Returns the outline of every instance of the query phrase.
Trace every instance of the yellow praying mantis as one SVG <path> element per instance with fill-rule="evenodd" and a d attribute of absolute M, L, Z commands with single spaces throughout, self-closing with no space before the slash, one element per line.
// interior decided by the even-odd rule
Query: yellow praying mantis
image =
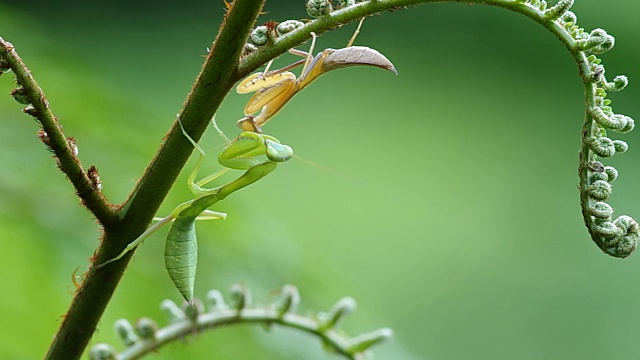
<path fill-rule="evenodd" d="M 205 157 L 204 152 L 186 132 L 180 123 L 181 128 L 183 133 L 200 153 L 200 157 L 195 168 L 186 181 L 196 198 L 176 206 L 169 216 L 160 219 L 126 247 L 118 256 L 99 265 L 99 268 L 118 260 L 167 223 L 173 222 L 166 237 L 165 248 L 165 266 L 173 283 L 185 299 L 190 303 L 193 299 L 197 261 L 197 241 L 195 227 L 195 220 L 209 220 L 226 218 L 226 214 L 213 211 L 207 209 L 230 194 L 259 180 L 274 170 L 279 162 L 285 162 L 293 156 L 293 151 L 290 147 L 282 144 L 273 137 L 252 132 L 242 132 L 235 140 L 229 140 L 219 128 L 213 119 L 213 125 L 222 137 L 227 141 L 228 145 L 218 156 L 218 161 L 224 168 L 196 182 L 195 180 L 200 166 Z M 235 180 L 225 185 L 209 189 L 203 188 L 203 186 L 219 177 L 230 169 L 245 170 L 245 173 Z M 259 159 L 262 155 L 267 159 Z"/>
<path fill-rule="evenodd" d="M 258 133 L 262 133 L 261 127 L 280 111 L 290 99 L 320 76 L 332 70 L 353 66 L 373 66 L 391 71 L 397 75 L 395 67 L 386 57 L 376 50 L 366 47 L 352 45 L 362 25 L 363 18 L 360 22 L 354 34 L 344 49 L 327 49 L 321 52 L 314 57 L 312 55 L 317 35 L 311 31 L 312 42 L 308 53 L 300 50 L 290 49 L 290 53 L 306 58 L 278 70 L 268 71 L 273 60 L 269 62 L 264 71 L 252 74 L 240 82 L 236 89 L 239 94 L 255 93 L 246 105 L 244 111 L 245 117 L 238 121 L 238 126 L 243 130 Z M 303 64 L 303 68 L 299 77 L 288 71 Z M 256 116 L 252 115 L 259 111 L 261 112 Z"/>

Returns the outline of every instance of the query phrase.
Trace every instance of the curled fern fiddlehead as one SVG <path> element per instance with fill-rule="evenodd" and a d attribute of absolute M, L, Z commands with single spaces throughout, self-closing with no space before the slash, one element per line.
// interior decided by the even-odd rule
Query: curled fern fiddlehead
<path fill-rule="evenodd" d="M 582 212 L 584 220 L 593 240 L 603 252 L 615 257 L 624 258 L 630 255 L 636 248 L 640 239 L 640 227 L 634 219 L 624 214 L 613 220 L 613 208 L 607 203 L 612 191 L 612 183 L 618 176 L 618 171 L 610 166 L 605 166 L 597 159 L 607 158 L 626 151 L 628 147 L 626 142 L 608 137 L 607 131 L 622 133 L 630 132 L 635 126 L 634 120 L 627 116 L 614 113 L 607 98 L 607 92 L 619 91 L 625 88 L 628 83 L 627 76 L 616 76 L 610 83 L 605 76 L 605 69 L 597 55 L 612 49 L 616 40 L 603 29 L 598 29 L 588 32 L 578 26 L 576 15 L 569 10 L 573 0 L 559 0 L 550 8 L 545 0 L 517 0 L 513 3 L 502 5 L 527 16 L 542 24 L 561 40 L 574 57 L 579 68 L 585 90 L 585 122 L 583 126 L 579 170 L 580 182 L 579 186 Z"/>
<path fill-rule="evenodd" d="M 186 335 L 195 334 L 224 325 L 247 323 L 253 323 L 271 326 L 275 324 L 304 331 L 318 336 L 326 346 L 349 359 L 358 360 L 364 359 L 369 350 L 372 346 L 392 337 L 391 329 L 385 328 L 350 338 L 337 329 L 344 318 L 354 311 L 356 304 L 352 298 L 344 298 L 336 303 L 328 313 L 320 313 L 316 315 L 303 316 L 295 313 L 301 297 L 293 285 L 285 285 L 281 290 L 281 299 L 265 306 L 252 305 L 250 293 L 245 286 L 236 284 L 231 289 L 230 303 L 225 302 L 224 298 L 218 290 L 212 290 L 206 295 L 210 306 L 208 313 L 204 309 L 203 305 L 197 298 L 190 304 L 185 302 L 182 309 L 171 300 L 162 301 L 161 307 L 169 321 L 169 325 L 160 329 L 152 319 L 142 318 L 134 325 L 123 319 L 117 320 L 115 324 L 116 332 L 127 348 L 119 353 L 109 344 L 97 344 L 90 350 L 90 359 L 95 360 L 120 360 L 137 359 L 146 354 L 155 351 L 163 345 L 178 340 L 182 340 Z"/>
<path fill-rule="evenodd" d="M 581 205 L 584 219 L 594 242 L 607 254 L 622 258 L 629 256 L 637 247 L 640 236 L 640 229 L 637 222 L 631 217 L 623 215 L 613 221 L 613 208 L 606 203 L 612 192 L 611 184 L 618 176 L 618 170 L 609 166 L 605 167 L 596 159 L 610 157 L 616 154 L 626 152 L 628 144 L 621 140 L 613 140 L 607 136 L 607 130 L 622 133 L 629 133 L 635 126 L 634 120 L 627 116 L 613 113 L 606 91 L 619 91 L 625 88 L 628 83 L 626 76 L 616 76 L 611 83 L 606 80 L 604 67 L 595 55 L 610 50 L 615 44 L 615 39 L 600 28 L 587 33 L 575 24 L 576 20 L 575 13 L 563 15 L 560 22 L 575 40 L 573 44 L 576 58 L 578 59 L 585 86 L 586 106 L 585 122 L 583 130 L 579 172 L 580 176 Z"/>

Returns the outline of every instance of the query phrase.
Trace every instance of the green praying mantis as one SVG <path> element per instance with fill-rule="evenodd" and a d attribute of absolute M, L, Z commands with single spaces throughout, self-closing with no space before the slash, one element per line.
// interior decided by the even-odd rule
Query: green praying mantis
<path fill-rule="evenodd" d="M 193 171 L 188 178 L 187 182 L 191 190 L 196 197 L 176 207 L 169 216 L 160 219 L 157 223 L 150 227 L 131 243 L 117 256 L 99 265 L 99 268 L 118 260 L 163 226 L 173 221 L 166 238 L 164 257 L 165 257 L 165 266 L 174 285 L 185 299 L 191 303 L 193 299 L 197 262 L 197 241 L 195 229 L 195 220 L 225 219 L 226 214 L 207 209 L 232 193 L 249 185 L 261 179 L 274 170 L 279 162 L 285 162 L 293 156 L 293 151 L 289 146 L 281 144 L 276 138 L 266 135 L 249 132 L 243 132 L 231 142 L 217 126 L 214 119 L 213 125 L 229 144 L 218 156 L 218 162 L 225 168 L 196 182 L 195 178 L 205 156 L 204 152 L 186 132 L 180 123 L 183 133 L 200 152 L 200 157 Z M 225 185 L 209 189 L 201 187 L 219 177 L 230 169 L 245 170 L 245 174 Z M 259 159 L 264 155 L 266 159 Z"/>
<path fill-rule="evenodd" d="M 278 70 L 268 71 L 273 60 L 269 62 L 264 71 L 252 74 L 240 82 L 236 89 L 238 93 L 243 94 L 255 92 L 246 105 L 244 111 L 245 117 L 238 121 L 238 126 L 243 130 L 258 133 L 262 133 L 261 127 L 280 111 L 292 97 L 310 84 L 320 76 L 332 70 L 353 66 L 373 66 L 388 70 L 398 75 L 395 67 L 386 57 L 376 50 L 361 46 L 352 46 L 360 30 L 364 17 L 360 22 L 355 32 L 345 48 L 339 49 L 326 49 L 314 57 L 312 55 L 317 35 L 311 31 L 312 41 L 309 53 L 291 48 L 288 52 L 305 58 Z M 302 64 L 303 68 L 299 77 L 288 71 Z M 261 112 L 256 116 L 252 115 L 259 111 Z"/>
<path fill-rule="evenodd" d="M 294 49 L 288 51 L 305 58 L 279 70 L 269 71 L 270 61 L 264 71 L 250 75 L 238 84 L 237 90 L 240 94 L 255 92 L 245 107 L 245 117 L 238 121 L 238 126 L 244 130 L 234 141 L 229 140 L 217 126 L 214 119 L 212 124 L 229 145 L 218 155 L 218 162 L 225 168 L 196 182 L 195 180 L 200 166 L 205 157 L 204 152 L 186 132 L 178 118 L 182 132 L 201 154 L 195 168 L 188 178 L 188 184 L 196 198 L 176 206 L 169 216 L 160 219 L 126 247 L 118 256 L 99 265 L 101 267 L 118 260 L 163 226 L 173 221 L 166 238 L 165 249 L 165 265 L 171 279 L 178 290 L 187 301 L 191 302 L 193 298 L 197 261 L 197 243 L 195 229 L 195 220 L 225 219 L 226 214 L 209 210 L 210 207 L 230 194 L 259 180 L 274 170 L 279 162 L 285 162 L 294 155 L 290 147 L 282 144 L 275 138 L 262 133 L 262 126 L 282 109 L 291 98 L 320 76 L 332 70 L 345 67 L 362 65 L 382 68 L 398 74 L 393 64 L 382 54 L 371 48 L 352 45 L 362 25 L 362 19 L 346 48 L 338 49 L 327 49 L 312 58 L 316 37 L 315 33 L 311 32 L 312 40 L 309 53 Z M 243 170 L 246 172 L 235 180 L 225 185 L 209 189 L 201 187 L 225 173 L 231 169 Z M 300 65 L 304 65 L 299 77 L 288 71 Z M 260 111 L 257 116 L 251 115 Z"/>

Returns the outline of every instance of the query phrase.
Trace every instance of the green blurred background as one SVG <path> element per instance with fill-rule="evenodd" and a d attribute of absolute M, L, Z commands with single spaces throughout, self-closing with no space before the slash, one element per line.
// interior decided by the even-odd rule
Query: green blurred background
<path fill-rule="evenodd" d="M 297 284 L 303 297 L 300 311 L 325 310 L 343 296 L 353 296 L 359 307 L 343 326 L 352 335 L 389 325 L 395 332 L 394 340 L 373 349 L 377 359 L 628 359 L 640 357 L 639 254 L 623 261 L 603 255 L 590 239 L 580 216 L 577 186 L 577 161 L 583 110 L 582 89 L 575 64 L 558 39 L 527 18 L 500 9 L 456 4 L 431 4 L 368 18 L 356 43 L 380 50 L 397 66 L 399 77 L 377 69 L 353 68 L 326 75 L 296 97 L 265 130 L 293 147 L 297 155 L 322 167 L 295 158 L 267 178 L 214 207 L 229 214 L 228 220 L 198 224 L 200 252 L 197 296 L 241 282 L 253 290 L 255 300 L 265 302 L 283 283 Z M 222 19 L 223 1 L 94 3 L 81 1 L 45 2 L 24 0 L 0 3 L 0 35 L 15 45 L 46 93 L 67 134 L 77 138 L 83 164 L 98 166 L 108 199 L 121 203 L 139 178 L 181 106 Z M 0 352 L 2 359 L 41 359 L 73 296 L 72 273 L 83 273 L 97 244 L 98 229 L 90 214 L 80 207 L 71 187 L 36 136 L 37 124 L 7 95 L 0 97 L 0 237 L 1 241 Z M 221 329 L 162 348 L 152 359 L 338 359 L 337 355 L 326 353 L 315 337 L 286 330 L 244 326 Z M 111 342 L 121 349 L 111 326 L 116 319 L 148 316 L 165 323 L 158 304 L 165 298 L 180 300 L 163 267 L 163 230 L 138 249 L 91 343 Z M 574 8 L 582 28 L 603 27 L 618 39 L 614 50 L 602 56 L 610 79 L 623 72 L 632 80 L 627 90 L 610 96 L 617 112 L 637 117 L 640 76 L 636 0 L 578 1 Z M 618 214 L 639 215 L 638 190 L 640 143 L 635 133 L 618 137 L 630 142 L 630 151 L 607 162 L 622 171 L 611 201 Z M 232 136 L 248 95 L 229 94 L 216 117 L 222 128 Z M 270 1 L 260 22 L 307 17 L 302 1 Z M 317 49 L 343 47 L 356 26 L 352 24 L 320 37 Z M 184 173 L 160 210 L 162 216 L 190 197 Z M 210 155 L 220 150 L 221 140 L 210 130 L 200 143 Z M 7 94 L 14 86 L 11 74 L 0 77 L 1 93 Z M 296 58 L 284 54 L 276 65 L 285 65 Z M 207 171 L 218 169 L 211 156 Z"/>

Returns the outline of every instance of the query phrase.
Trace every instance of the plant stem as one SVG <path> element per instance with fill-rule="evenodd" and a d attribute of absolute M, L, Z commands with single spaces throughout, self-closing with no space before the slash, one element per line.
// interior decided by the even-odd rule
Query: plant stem
<path fill-rule="evenodd" d="M 96 265 L 116 256 L 126 245 L 144 231 L 162 202 L 192 152 L 193 146 L 184 136 L 176 122 L 167 135 L 163 144 L 150 164 L 142 178 L 120 211 L 121 221 L 114 225 L 108 223 L 104 228 L 105 234 L 85 281 L 77 292 L 45 359 L 61 359 L 68 360 L 80 358 L 90 339 L 133 253 L 130 252 L 119 261 L 97 270 Z M 238 60 L 247 37 L 263 5 L 264 0 L 235 0 L 229 10 L 212 49 L 185 103 L 180 116 L 185 128 L 193 139 L 198 140 L 225 96 L 234 84 Z"/>

